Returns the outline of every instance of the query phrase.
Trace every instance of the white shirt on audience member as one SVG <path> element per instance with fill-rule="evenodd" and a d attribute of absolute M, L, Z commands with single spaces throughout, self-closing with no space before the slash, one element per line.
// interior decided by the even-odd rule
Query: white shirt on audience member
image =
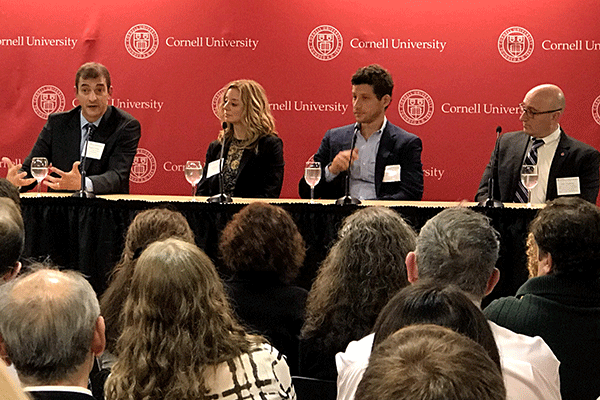
<path fill-rule="evenodd" d="M 559 369 L 560 363 L 545 342 L 538 336 L 534 337 L 518 334 L 489 321 L 499 351 L 508 400 L 561 400 L 560 390 Z M 371 334 L 357 341 L 352 341 L 347 347 L 346 352 L 341 352 L 336 355 L 336 364 L 338 373 L 337 384 L 337 400 L 353 400 L 356 389 L 366 369 L 374 340 L 374 334 Z"/>

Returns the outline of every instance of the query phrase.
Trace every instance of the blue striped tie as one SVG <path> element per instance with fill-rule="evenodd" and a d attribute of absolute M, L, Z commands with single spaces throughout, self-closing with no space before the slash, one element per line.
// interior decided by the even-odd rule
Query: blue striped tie
<path fill-rule="evenodd" d="M 523 165 L 536 165 L 538 160 L 538 148 L 544 144 L 544 141 L 541 139 L 534 139 L 533 143 L 531 147 L 524 160 Z M 519 178 L 517 190 L 516 190 L 513 201 L 516 203 L 526 203 L 528 200 L 528 191 Z"/>

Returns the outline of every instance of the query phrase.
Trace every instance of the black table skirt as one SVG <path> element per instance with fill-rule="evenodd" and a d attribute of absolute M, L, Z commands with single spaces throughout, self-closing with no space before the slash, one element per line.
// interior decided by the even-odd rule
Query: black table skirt
<path fill-rule="evenodd" d="M 100 294 L 105 290 L 110 272 L 119 259 L 124 245 L 124 237 L 128 226 L 138 212 L 146 209 L 164 206 L 180 211 L 187 219 L 196 237 L 196 242 L 212 259 L 223 277 L 228 277 L 218 258 L 218 240 L 221 231 L 234 214 L 244 207 L 242 203 L 226 204 L 211 204 L 203 202 L 174 202 L 161 203 L 139 200 L 109 200 L 100 198 L 88 199 L 58 197 L 26 198 L 21 199 L 26 230 L 25 262 L 48 260 L 58 266 L 81 271 L 88 277 L 95 290 Z M 273 201 L 292 215 L 307 245 L 306 260 L 296 284 L 309 289 L 318 267 L 336 237 L 338 229 L 344 218 L 361 206 L 343 206 Z M 501 233 L 501 249 L 498 267 L 501 272 L 500 282 L 486 302 L 501 296 L 512 295 L 527 278 L 525 247 L 525 240 L 528 225 L 535 215 L 536 210 L 520 208 L 486 209 L 477 207 L 475 209 L 489 216 L 494 226 Z M 419 207 L 382 202 L 401 214 L 403 218 L 417 230 L 430 218 L 442 210 L 443 206 Z"/>

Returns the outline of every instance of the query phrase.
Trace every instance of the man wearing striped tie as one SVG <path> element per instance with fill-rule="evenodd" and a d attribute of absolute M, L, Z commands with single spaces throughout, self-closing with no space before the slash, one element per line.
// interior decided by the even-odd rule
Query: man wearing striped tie
<path fill-rule="evenodd" d="M 141 133 L 140 123 L 130 114 L 109 104 L 112 88 L 110 75 L 106 67 L 98 63 L 91 62 L 82 65 L 77 71 L 75 81 L 75 95 L 79 105 L 70 111 L 51 114 L 30 153 L 21 165 L 15 165 L 7 156 L 2 159 L 8 166 L 7 179 L 24 191 L 34 188 L 36 180 L 31 176 L 30 165 L 33 157 L 45 157 L 52 164 L 51 173 L 43 182 L 50 190 L 61 191 L 76 191 L 81 189 L 80 162 L 85 161 L 86 181 L 84 190 L 96 194 L 129 193 L 129 178 Z M 83 158 L 84 150 L 88 156 Z"/>
<path fill-rule="evenodd" d="M 600 185 L 599 177 L 600 153 L 596 149 L 565 134 L 559 123 L 565 108 L 565 95 L 558 86 L 551 84 L 543 84 L 535 87 L 528 92 L 520 106 L 523 131 L 506 133 L 499 138 L 498 151 L 494 151 L 482 177 L 476 197 L 476 201 L 488 199 L 488 180 L 493 172 L 495 185 L 494 192 L 496 199 L 505 202 L 527 202 L 527 191 L 521 182 L 520 172 L 522 165 L 533 164 L 538 166 L 538 183 L 531 190 L 531 203 L 541 203 L 562 196 L 578 196 L 592 203 L 596 202 Z"/>

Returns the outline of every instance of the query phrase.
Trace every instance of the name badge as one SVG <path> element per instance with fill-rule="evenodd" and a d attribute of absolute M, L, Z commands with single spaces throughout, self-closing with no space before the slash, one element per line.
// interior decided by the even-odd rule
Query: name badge
<path fill-rule="evenodd" d="M 103 151 L 105 147 L 105 143 L 90 141 L 89 141 L 87 145 L 87 149 L 86 150 L 84 146 L 84 150 L 82 152 L 82 157 L 84 156 L 88 158 L 97 159 L 95 160 L 100 160 L 103 153 Z"/>
<path fill-rule="evenodd" d="M 400 182 L 401 180 L 401 169 L 400 165 L 387 165 L 385 168 L 384 176 L 382 182 Z"/>
<path fill-rule="evenodd" d="M 209 163 L 207 169 L 207 173 L 206 177 L 209 178 L 219 173 L 220 171 L 221 159 L 217 159 Z"/>
<path fill-rule="evenodd" d="M 577 195 L 581 194 L 580 189 L 580 184 L 579 177 L 567 177 L 563 178 L 556 178 L 557 190 L 557 195 L 561 196 L 570 195 Z"/>

